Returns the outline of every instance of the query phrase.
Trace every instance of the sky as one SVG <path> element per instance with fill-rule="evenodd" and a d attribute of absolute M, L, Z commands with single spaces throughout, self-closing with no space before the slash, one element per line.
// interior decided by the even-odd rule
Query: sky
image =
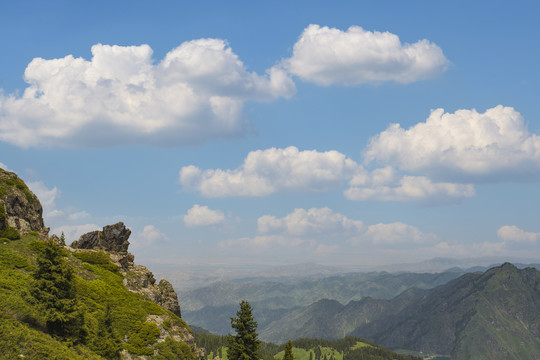
<path fill-rule="evenodd" d="M 534 261 L 540 254 L 540 137 L 539 4 L 534 1 L 337 1 L 331 4 L 321 1 L 91 1 L 1 1 L 0 6 L 0 158 L 0 167 L 16 172 L 40 198 L 51 234 L 64 232 L 69 244 L 82 234 L 122 220 L 132 231 L 130 250 L 138 263 L 153 267 L 221 266 L 225 267 L 281 265 L 312 262 L 326 265 L 361 266 L 415 262 L 437 257 L 470 258 L 483 256 Z"/>

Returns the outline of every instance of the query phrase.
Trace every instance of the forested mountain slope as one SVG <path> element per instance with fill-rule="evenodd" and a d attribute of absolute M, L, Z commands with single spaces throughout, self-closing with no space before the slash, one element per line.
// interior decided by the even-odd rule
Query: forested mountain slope
<path fill-rule="evenodd" d="M 451 354 L 453 359 L 534 359 L 540 357 L 540 271 L 533 268 L 519 269 L 511 264 L 507 263 L 482 273 L 467 274 L 443 286 L 430 290 L 419 300 L 395 314 L 361 326 L 350 334 L 365 337 L 390 348 L 405 348 L 428 352 Z"/>
<path fill-rule="evenodd" d="M 384 272 L 353 273 L 317 279 L 307 279 L 290 282 L 267 281 L 241 282 L 221 282 L 213 285 L 184 292 L 180 301 L 182 306 L 184 319 L 195 326 L 199 326 L 217 334 L 226 334 L 229 330 L 229 318 L 234 315 L 235 308 L 240 300 L 247 299 L 253 307 L 255 315 L 258 319 L 260 332 L 266 335 L 266 327 L 272 323 L 281 320 L 285 322 L 303 308 L 309 306 L 322 299 L 335 300 L 341 304 L 347 304 L 351 301 L 370 297 L 376 299 L 391 299 L 408 289 L 413 288 L 429 289 L 445 283 L 463 274 L 456 272 L 449 272 L 437 274 L 428 273 L 418 274 L 412 273 L 392 274 Z M 268 337 L 262 336 L 266 339 L 275 341 L 275 337 Z"/>

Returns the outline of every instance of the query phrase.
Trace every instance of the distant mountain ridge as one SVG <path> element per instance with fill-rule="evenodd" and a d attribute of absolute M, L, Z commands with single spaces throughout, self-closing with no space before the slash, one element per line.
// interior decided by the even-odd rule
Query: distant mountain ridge
<path fill-rule="evenodd" d="M 322 299 L 336 300 L 341 304 L 347 304 L 351 301 L 358 300 L 368 296 L 380 299 L 391 299 L 408 289 L 412 287 L 427 289 L 444 284 L 462 274 L 453 272 L 438 274 L 412 274 L 408 273 L 392 274 L 381 272 L 379 273 L 356 273 L 337 275 L 321 278 L 304 279 L 286 283 L 275 281 L 267 281 L 246 283 L 224 282 L 201 288 L 183 292 L 180 301 L 184 317 L 189 323 L 206 329 L 216 334 L 226 334 L 230 329 L 230 317 L 234 315 L 235 308 L 240 300 L 247 299 L 254 308 L 254 314 L 259 324 L 259 329 L 262 335 L 266 326 L 273 322 L 290 316 L 291 312 L 303 307 L 308 306 Z M 273 337 L 264 340 L 276 341 Z"/>
<path fill-rule="evenodd" d="M 390 300 L 366 298 L 343 305 L 334 300 L 321 300 L 309 306 L 294 310 L 288 316 L 273 322 L 261 330 L 261 337 L 269 341 L 281 342 L 289 338 L 317 337 L 336 339 L 350 335 L 366 338 L 391 349 L 407 349 L 427 353 L 447 355 L 456 360 L 477 359 L 537 359 L 540 355 L 540 271 L 533 268 L 518 269 L 515 265 L 507 263 L 482 273 L 470 273 L 430 290 L 410 289 Z"/>
<path fill-rule="evenodd" d="M 428 352 L 450 354 L 455 359 L 535 359 L 540 357 L 540 271 L 533 268 L 519 269 L 511 264 L 507 263 L 482 273 L 467 274 L 447 284 L 429 291 L 419 300 L 413 303 L 396 314 L 359 327 L 350 335 L 363 336 L 391 348 L 405 348 Z"/>

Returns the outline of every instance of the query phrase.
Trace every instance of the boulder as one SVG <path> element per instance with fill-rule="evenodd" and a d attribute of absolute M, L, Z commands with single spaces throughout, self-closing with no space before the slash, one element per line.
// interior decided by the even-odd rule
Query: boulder
<path fill-rule="evenodd" d="M 123 222 L 115 223 L 117 224 L 105 226 L 102 231 L 93 231 L 85 234 L 80 237 L 79 240 L 75 241 L 71 244 L 71 247 L 77 249 L 84 249 L 101 250 L 109 252 L 127 252 L 129 245 L 128 239 L 132 231 L 126 227 Z"/>
<path fill-rule="evenodd" d="M 43 219 L 43 209 L 36 195 L 32 193 L 23 181 L 14 173 L 0 169 L 0 230 L 9 227 L 17 229 L 23 235 L 28 233 L 34 231 L 44 236 L 48 235 L 49 229 L 45 227 Z"/>

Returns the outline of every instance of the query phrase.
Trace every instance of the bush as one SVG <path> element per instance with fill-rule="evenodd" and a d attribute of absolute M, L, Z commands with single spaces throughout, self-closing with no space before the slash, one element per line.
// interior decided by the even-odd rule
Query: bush
<path fill-rule="evenodd" d="M 158 360 L 192 359 L 196 359 L 189 346 L 185 342 L 179 341 L 178 342 L 173 340 L 168 336 L 164 341 L 156 345 L 155 347 L 158 351 L 158 354 L 155 358 Z"/>
<path fill-rule="evenodd" d="M 19 240 L 21 237 L 20 233 L 17 230 L 17 229 L 7 226 L 4 229 L 0 230 L 0 237 L 2 238 L 6 238 L 10 240 Z"/>
<path fill-rule="evenodd" d="M 152 355 L 154 352 L 154 350 L 148 346 L 156 342 L 156 338 L 160 335 L 160 331 L 158 327 L 155 323 L 145 322 L 140 326 L 138 330 L 130 335 L 128 339 L 128 343 L 126 344 L 126 348 L 130 353 L 138 355 Z"/>
<path fill-rule="evenodd" d="M 107 270 L 114 272 L 119 272 L 119 267 L 111 262 L 110 255 L 102 251 L 86 251 L 82 252 L 77 252 L 72 255 L 84 262 L 86 262 L 90 264 L 97 265 Z"/>

